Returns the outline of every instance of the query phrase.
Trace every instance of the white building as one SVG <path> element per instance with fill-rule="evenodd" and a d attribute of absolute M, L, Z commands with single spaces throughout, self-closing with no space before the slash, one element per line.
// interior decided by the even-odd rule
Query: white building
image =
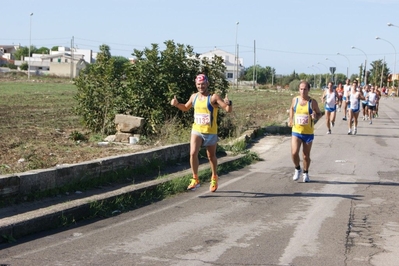
<path fill-rule="evenodd" d="M 23 63 L 27 63 L 31 66 L 29 68 L 32 73 L 38 74 L 42 73 L 47 74 L 65 77 L 76 77 L 82 69 L 86 67 L 86 65 L 90 63 L 94 63 L 96 59 L 97 53 L 93 53 L 92 50 L 79 49 L 59 46 L 57 51 L 49 51 L 49 54 L 32 54 L 32 56 L 23 58 L 23 60 L 15 60 L 15 65 L 20 67 Z"/>
<path fill-rule="evenodd" d="M 14 52 L 20 48 L 20 45 L 0 45 L 0 65 L 7 64 L 7 63 L 12 62 L 13 64 L 12 56 Z"/>
<path fill-rule="evenodd" d="M 204 53 L 199 56 L 201 59 L 206 57 L 210 60 L 212 60 L 213 59 L 215 55 L 221 57 L 224 61 L 226 68 L 226 79 L 230 82 L 236 83 L 239 78 L 243 75 L 244 71 L 244 63 L 242 58 L 238 57 L 237 59 L 237 63 L 235 63 L 235 55 L 227 52 L 220 49 L 215 48 L 215 49 L 208 52 Z"/>

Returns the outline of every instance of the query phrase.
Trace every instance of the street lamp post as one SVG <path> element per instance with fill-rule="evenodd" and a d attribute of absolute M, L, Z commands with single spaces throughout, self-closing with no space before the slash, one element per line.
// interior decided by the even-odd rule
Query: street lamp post
<path fill-rule="evenodd" d="M 384 39 L 377 36 L 376 39 L 377 40 L 382 40 L 388 42 L 393 48 L 395 53 L 394 56 L 394 74 L 396 74 L 396 49 L 394 45 L 390 42 L 389 41 Z M 394 85 L 394 80 L 393 83 Z"/>
<path fill-rule="evenodd" d="M 238 46 L 237 42 L 238 32 L 238 27 L 239 23 L 237 20 L 236 25 L 236 30 L 235 47 L 235 61 L 234 65 L 235 64 L 234 68 L 235 68 L 234 78 L 236 81 L 236 87 L 238 90 Z"/>
<path fill-rule="evenodd" d="M 335 78 L 335 71 L 334 69 L 334 73 L 330 73 L 332 74 L 332 80 L 334 83 L 334 85 L 336 81 Z M 328 58 L 325 59 L 332 62 L 335 64 L 335 68 L 337 68 L 337 64 L 335 63 L 336 62 Z M 331 69 L 330 67 L 330 72 L 332 72 Z"/>
<path fill-rule="evenodd" d="M 32 19 L 33 13 L 30 13 L 30 21 L 29 38 L 29 46 L 28 51 L 29 49 L 28 60 L 28 81 L 30 78 L 30 66 L 31 50 L 31 33 L 32 23 Z"/>
<path fill-rule="evenodd" d="M 314 67 L 318 69 L 320 73 L 319 76 L 319 87 L 321 87 L 321 72 L 320 68 L 316 67 L 318 66 L 312 65 L 312 67 Z"/>
<path fill-rule="evenodd" d="M 327 73 L 329 73 L 329 71 L 328 67 L 320 62 L 316 63 L 322 65 L 327 69 Z M 326 86 L 327 84 L 327 76 L 326 78 Z M 320 81 L 320 83 L 321 83 L 321 82 Z M 321 87 L 321 84 L 320 85 Z"/>
<path fill-rule="evenodd" d="M 391 23 L 387 23 L 388 26 L 398 27 L 399 29 L 399 26 L 395 25 Z"/>
<path fill-rule="evenodd" d="M 313 87 L 315 87 L 315 77 L 316 77 L 315 73 L 313 73 Z M 309 66 L 308 68 L 313 68 L 313 66 Z M 314 69 L 313 70 L 314 72 Z"/>
<path fill-rule="evenodd" d="M 366 57 L 364 69 L 364 84 L 367 84 L 367 64 L 368 58 L 366 53 L 362 50 L 356 47 L 353 46 L 350 48 L 355 49 L 356 49 L 362 52 L 365 56 Z"/>
<path fill-rule="evenodd" d="M 348 57 L 338 52 L 337 51 L 337 55 L 340 55 L 346 58 L 348 62 L 347 73 L 347 79 L 350 78 L 349 75 L 350 61 Z"/>
<path fill-rule="evenodd" d="M 391 26 L 399 28 L 399 26 L 395 25 L 391 23 L 387 23 L 388 26 Z M 396 73 L 395 72 L 392 78 L 393 80 L 393 85 L 394 83 L 395 78 L 394 80 L 395 76 L 396 78 Z M 397 96 L 399 96 L 399 84 L 398 82 Z M 396 59 L 395 61 L 395 66 L 396 64 Z M 396 57 L 396 53 L 395 51 L 395 55 Z"/>

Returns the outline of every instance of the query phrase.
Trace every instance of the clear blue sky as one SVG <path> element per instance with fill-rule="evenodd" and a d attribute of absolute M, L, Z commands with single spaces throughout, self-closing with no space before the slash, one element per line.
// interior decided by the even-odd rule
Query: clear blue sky
<path fill-rule="evenodd" d="M 178 43 L 193 46 L 197 53 L 208 52 L 216 47 L 235 54 L 236 37 L 239 48 L 239 57 L 243 58 L 245 67 L 253 66 L 255 62 L 263 67 L 268 66 L 275 68 L 277 74 L 306 73 L 326 73 L 329 66 L 337 66 L 337 73 L 345 73 L 350 65 L 349 73 L 358 73 L 358 67 L 367 57 L 368 63 L 385 57 L 388 66 L 393 73 L 394 67 L 395 48 L 399 53 L 399 0 L 215 0 L 194 1 L 190 0 L 138 0 L 89 1 L 81 0 L 55 1 L 43 0 L 39 1 L 22 0 L 6 2 L 2 4 L 0 44 L 20 44 L 28 47 L 30 31 L 32 45 L 37 47 L 70 46 L 72 37 L 77 48 L 97 50 L 102 43 L 111 46 L 111 54 L 130 57 L 134 48 L 141 50 L 155 42 L 164 50 L 163 41 L 172 40 Z M 396 71 L 399 72 L 399 55 L 397 54 Z M 376 35 L 384 40 L 375 40 Z M 389 27 L 387 23 L 398 25 Z M 351 49 L 352 45 L 360 49 Z M 256 47 L 254 54 L 254 42 Z"/>

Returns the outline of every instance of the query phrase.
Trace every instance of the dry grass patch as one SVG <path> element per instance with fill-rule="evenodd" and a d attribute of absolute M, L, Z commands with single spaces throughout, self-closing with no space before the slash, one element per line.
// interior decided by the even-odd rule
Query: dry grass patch
<path fill-rule="evenodd" d="M 16 173 L 34 169 L 53 167 L 60 164 L 71 164 L 111 156 L 133 152 L 154 147 L 154 145 L 162 145 L 181 142 L 188 142 L 190 129 L 179 127 L 178 121 L 169 121 L 162 130 L 162 137 L 157 140 L 145 140 L 146 145 L 134 145 L 111 143 L 104 146 L 97 145 L 105 136 L 91 133 L 84 128 L 80 122 L 80 118 L 74 114 L 73 109 L 76 104 L 74 97 L 77 91 L 76 87 L 67 79 L 56 79 L 51 82 L 47 79 L 30 81 L 0 77 L 0 89 L 2 97 L 0 99 L 0 174 Z M 252 127 L 282 124 L 288 117 L 287 111 L 293 96 L 297 92 L 270 90 L 241 89 L 231 89 L 228 95 L 233 102 L 233 112 L 227 115 L 236 128 L 235 136 L 239 136 L 245 130 Z M 77 140 L 74 135 L 84 136 L 85 141 Z"/>

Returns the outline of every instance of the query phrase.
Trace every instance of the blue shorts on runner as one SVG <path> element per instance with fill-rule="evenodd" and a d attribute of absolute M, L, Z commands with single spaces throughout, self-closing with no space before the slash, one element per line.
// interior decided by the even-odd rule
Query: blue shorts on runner
<path fill-rule="evenodd" d="M 203 139 L 202 147 L 203 146 L 211 146 L 215 145 L 218 141 L 218 137 L 217 134 L 204 134 L 194 130 L 192 130 L 191 133 L 192 134 L 199 136 Z"/>
<path fill-rule="evenodd" d="M 303 142 L 307 144 L 311 143 L 312 142 L 314 138 L 314 134 L 302 134 L 294 132 L 292 132 L 292 136 L 294 136 L 298 138 Z"/>
<path fill-rule="evenodd" d="M 335 106 L 332 108 L 325 106 L 325 110 L 331 112 L 335 112 L 336 110 L 336 106 Z"/>

